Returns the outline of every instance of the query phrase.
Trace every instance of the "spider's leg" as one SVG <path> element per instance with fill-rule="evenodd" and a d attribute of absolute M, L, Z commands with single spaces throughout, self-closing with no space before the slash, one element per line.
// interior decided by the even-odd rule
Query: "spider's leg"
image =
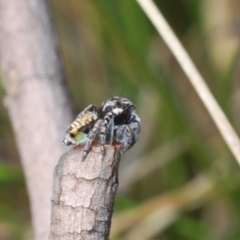
<path fill-rule="evenodd" d="M 100 126 L 102 123 L 102 119 L 99 119 L 94 125 L 92 129 L 89 131 L 87 140 L 86 140 L 83 150 L 83 154 L 82 161 L 84 161 L 88 154 L 92 145 L 92 143 L 98 134 L 100 127 Z"/>
<path fill-rule="evenodd" d="M 138 115 L 134 112 L 131 119 L 130 118 L 131 124 L 129 124 L 131 131 L 132 129 L 133 137 L 133 142 L 131 146 L 136 143 L 139 137 L 140 131 L 141 130 L 140 125 L 141 120 L 140 119 Z"/>
<path fill-rule="evenodd" d="M 101 146 L 101 149 L 102 155 L 105 155 L 105 149 L 104 145 L 106 144 L 106 139 L 107 125 L 103 124 L 102 125 L 100 128 L 100 130 L 98 134 L 98 139 Z"/>
<path fill-rule="evenodd" d="M 119 126 L 116 131 L 116 135 L 115 137 L 117 142 L 121 144 L 120 150 L 120 154 L 122 154 L 128 150 L 132 144 L 132 135 L 131 130 L 129 126 L 130 125 L 121 125 L 123 126 Z"/>
<path fill-rule="evenodd" d="M 133 122 L 127 125 L 123 125 L 118 127 L 116 131 L 116 141 L 121 144 L 120 150 L 120 154 L 121 154 L 125 153 L 128 149 L 134 145 L 138 139 L 140 131 L 140 123 L 136 121 L 137 122 Z"/>
<path fill-rule="evenodd" d="M 101 125 L 100 130 L 98 136 L 99 142 L 101 146 L 101 150 L 103 155 L 105 155 L 105 149 L 104 145 L 107 144 L 112 144 L 113 140 L 114 130 L 114 121 L 113 114 L 112 112 L 108 112 L 104 118 L 103 120 L 103 124 Z"/>
<path fill-rule="evenodd" d="M 92 104 L 91 104 L 88 106 L 81 112 L 80 112 L 79 116 L 81 114 L 82 115 L 86 113 L 87 112 L 95 112 L 93 113 L 97 112 L 96 106 Z"/>
<path fill-rule="evenodd" d="M 107 135 L 108 139 L 107 137 L 107 143 L 111 145 L 113 141 L 114 131 L 114 120 L 115 119 L 111 118 L 108 125 L 107 126 L 107 131 L 108 137 Z"/>

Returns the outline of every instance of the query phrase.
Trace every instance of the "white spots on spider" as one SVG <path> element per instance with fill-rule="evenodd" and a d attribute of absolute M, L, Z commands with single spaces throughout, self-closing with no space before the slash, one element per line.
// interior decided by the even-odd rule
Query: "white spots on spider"
<path fill-rule="evenodd" d="M 109 100 L 104 102 L 103 102 L 102 106 L 103 106 L 102 110 L 105 111 L 107 107 L 111 107 L 114 108 L 114 111 L 112 112 L 116 111 L 115 115 L 116 114 L 121 114 L 123 111 L 123 109 L 118 107 L 116 107 L 119 102 L 120 99 L 122 105 L 131 105 L 133 104 L 129 99 L 121 97 L 114 97 Z"/>
<path fill-rule="evenodd" d="M 123 109 L 121 108 L 115 108 L 111 111 L 116 115 L 118 115 L 123 112 Z"/>

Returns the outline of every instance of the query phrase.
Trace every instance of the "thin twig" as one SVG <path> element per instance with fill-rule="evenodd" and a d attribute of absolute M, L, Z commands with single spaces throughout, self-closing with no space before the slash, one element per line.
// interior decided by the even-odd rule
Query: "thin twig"
<path fill-rule="evenodd" d="M 140 5 L 155 27 L 176 58 L 182 68 L 192 84 L 215 123 L 227 145 L 239 164 L 240 164 L 240 141 L 235 131 L 228 120 L 224 113 L 216 101 L 206 84 L 204 80 L 196 68 L 189 56 L 180 42 L 170 27 L 157 7 L 152 0 L 136 0 Z"/>

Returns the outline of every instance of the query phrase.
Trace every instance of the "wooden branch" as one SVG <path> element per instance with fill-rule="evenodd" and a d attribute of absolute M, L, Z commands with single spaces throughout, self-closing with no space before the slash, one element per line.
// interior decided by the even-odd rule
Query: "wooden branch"
<path fill-rule="evenodd" d="M 71 105 L 68 94 L 57 42 L 53 25 L 46 0 L 0 0 L 0 47 L 1 71 L 3 83 L 6 95 L 4 102 L 8 110 L 13 127 L 26 179 L 30 201 L 35 240 L 48 240 L 50 223 L 52 183 L 52 174 L 59 158 L 66 149 L 62 141 L 66 127 L 72 120 Z"/>
<path fill-rule="evenodd" d="M 54 176 L 54 182 L 52 202 L 52 210 L 51 227 L 50 240 L 89 239 L 94 239 L 103 240 L 108 239 L 110 228 L 113 209 L 114 199 L 118 185 L 118 167 L 120 159 L 120 153 L 112 146 L 106 146 L 106 155 L 102 157 L 100 147 L 93 147 L 85 161 L 82 161 L 82 151 L 81 147 L 76 147 L 71 150 L 62 156 L 58 164 L 55 169 Z"/>

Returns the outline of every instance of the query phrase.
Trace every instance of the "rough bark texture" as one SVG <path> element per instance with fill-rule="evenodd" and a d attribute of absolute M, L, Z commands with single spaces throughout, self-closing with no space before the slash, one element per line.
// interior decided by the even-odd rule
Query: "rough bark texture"
<path fill-rule="evenodd" d="M 53 26 L 49 14 L 48 6 L 46 0 L 0 0 L 0 47 L 1 69 L 2 78 L 6 94 L 5 103 L 8 109 L 14 130 L 25 173 L 31 205 L 35 239 L 40 240 L 48 239 L 49 233 L 52 186 L 52 174 L 57 161 L 65 149 L 62 143 L 66 126 L 72 121 L 71 112 L 69 100 L 64 81 L 64 76 L 60 59 Z"/>
<path fill-rule="evenodd" d="M 84 161 L 81 160 L 82 152 L 80 147 L 76 147 L 64 155 L 63 155 L 55 169 L 52 203 L 52 208 L 51 229 L 50 240 L 78 240 L 82 239 L 103 240 L 108 239 L 110 228 L 114 199 L 118 184 L 118 180 L 117 178 L 120 155 L 116 149 L 112 146 L 106 146 L 106 155 L 102 156 L 100 149 L 100 147 L 93 147 L 86 160 Z"/>

